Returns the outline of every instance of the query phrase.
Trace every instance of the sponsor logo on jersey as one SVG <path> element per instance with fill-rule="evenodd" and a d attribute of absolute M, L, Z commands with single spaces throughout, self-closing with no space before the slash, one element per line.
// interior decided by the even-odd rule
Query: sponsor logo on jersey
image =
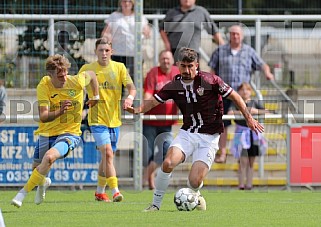
<path fill-rule="evenodd" d="M 71 97 L 74 97 L 76 95 L 76 91 L 72 89 L 68 91 L 68 95 Z"/>
<path fill-rule="evenodd" d="M 198 89 L 196 90 L 198 95 L 201 96 L 205 95 L 204 94 L 204 88 L 202 87 L 198 87 L 200 88 L 196 88 Z"/>

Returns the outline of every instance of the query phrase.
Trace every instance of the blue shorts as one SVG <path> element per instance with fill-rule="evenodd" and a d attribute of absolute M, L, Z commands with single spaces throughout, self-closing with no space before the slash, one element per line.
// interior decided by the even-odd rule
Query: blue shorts
<path fill-rule="evenodd" d="M 143 125 L 143 136 L 144 134 L 143 143 L 143 167 L 147 167 L 150 162 L 153 161 L 157 163 L 159 165 L 161 165 L 167 153 L 167 151 L 173 139 L 172 132 L 171 134 L 172 128 L 171 126 L 157 126 Z"/>
<path fill-rule="evenodd" d="M 60 158 L 62 158 L 66 157 L 69 153 L 71 151 L 82 141 L 80 136 L 77 136 L 69 134 L 61 134 L 63 135 L 49 137 L 39 136 L 37 143 L 35 147 L 34 158 L 34 162 L 37 163 L 41 163 L 42 160 L 45 154 L 50 148 L 55 147 L 59 152 L 61 156 Z"/>
<path fill-rule="evenodd" d="M 99 125 L 97 126 L 90 126 L 90 129 L 93 136 L 95 140 L 97 148 L 98 147 L 108 144 L 111 144 L 113 152 L 114 150 L 114 153 L 117 149 L 117 144 L 119 136 L 120 129 L 119 127 L 111 128 L 110 128 L 106 126 Z"/>

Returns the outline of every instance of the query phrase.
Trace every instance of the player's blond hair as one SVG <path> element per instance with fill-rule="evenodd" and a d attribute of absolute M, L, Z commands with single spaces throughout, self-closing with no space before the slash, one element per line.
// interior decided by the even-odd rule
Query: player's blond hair
<path fill-rule="evenodd" d="M 47 58 L 46 63 L 46 71 L 51 75 L 52 75 L 58 71 L 67 70 L 69 69 L 71 65 L 68 59 L 62 55 L 56 54 L 57 55 L 50 56 Z"/>

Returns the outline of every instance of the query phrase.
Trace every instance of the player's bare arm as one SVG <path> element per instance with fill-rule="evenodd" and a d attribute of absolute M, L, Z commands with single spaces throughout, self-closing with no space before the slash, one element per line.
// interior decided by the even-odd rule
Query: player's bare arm
<path fill-rule="evenodd" d="M 132 82 L 131 84 L 127 84 L 126 87 L 128 91 L 129 94 L 125 100 L 124 99 L 123 105 L 123 109 L 126 110 L 127 108 L 132 106 L 134 98 L 135 98 L 136 94 L 136 88 L 134 84 Z"/>
<path fill-rule="evenodd" d="M 247 124 L 249 128 L 257 133 L 262 132 L 264 131 L 264 127 L 258 121 L 253 118 L 246 105 L 242 98 L 237 92 L 233 91 L 232 92 L 228 97 L 228 98 L 232 100 L 237 107 L 241 112 L 247 122 Z"/>
<path fill-rule="evenodd" d="M 265 109 L 258 109 L 254 107 L 248 107 L 248 109 L 252 116 L 253 115 L 257 115 L 270 114 L 270 111 Z M 242 113 L 241 111 L 237 110 L 229 110 L 227 114 L 230 115 L 241 115 Z"/>
<path fill-rule="evenodd" d="M 130 106 L 125 109 L 130 113 L 136 114 L 143 113 L 144 113 L 150 110 L 156 106 L 160 104 L 153 96 L 149 99 L 145 100 L 144 100 L 141 106 L 137 107 L 134 107 L 136 108 Z"/>
<path fill-rule="evenodd" d="M 92 71 L 86 71 L 86 72 L 82 74 L 86 79 L 86 86 L 90 86 L 92 91 L 93 91 L 93 97 L 89 97 L 89 100 L 85 103 L 91 107 L 95 106 L 98 102 L 99 98 L 100 100 L 99 93 L 99 84 L 97 80 L 96 74 Z"/>
<path fill-rule="evenodd" d="M 66 112 L 71 105 L 72 107 L 72 102 L 69 100 L 64 100 L 66 101 L 62 101 L 59 109 L 52 111 L 50 111 L 48 106 L 39 106 L 39 115 L 40 121 L 44 122 L 50 122 L 54 120 Z"/>

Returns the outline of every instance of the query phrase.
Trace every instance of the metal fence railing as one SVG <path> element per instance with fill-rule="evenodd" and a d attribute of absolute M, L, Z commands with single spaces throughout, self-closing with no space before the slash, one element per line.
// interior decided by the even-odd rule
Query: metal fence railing
<path fill-rule="evenodd" d="M 72 73 L 76 73 L 81 65 L 94 59 L 92 51 L 94 39 L 99 37 L 104 25 L 104 20 L 110 15 L 33 15 L 1 14 L 0 19 L 0 73 L 5 74 L 7 78 L 7 87 L 34 88 L 44 72 L 43 61 L 49 54 L 62 53 L 68 56 L 72 63 Z M 290 69 L 295 72 L 295 86 L 320 86 L 321 67 L 318 63 L 320 50 L 318 45 L 321 34 L 317 21 L 321 19 L 321 15 L 212 15 L 211 18 L 217 21 L 224 38 L 228 40 L 227 27 L 236 22 L 245 23 L 245 42 L 255 47 L 257 51 L 271 67 L 281 66 L 282 73 L 278 85 L 288 85 Z M 164 47 L 158 32 L 158 25 L 160 20 L 164 18 L 164 15 L 145 15 L 149 20 L 153 29 L 152 39 L 142 44 L 151 47 L 144 50 L 153 52 L 145 54 L 144 65 L 144 72 L 158 63 L 158 51 Z M 201 44 L 203 51 L 208 57 L 216 47 L 208 35 L 203 34 Z M 315 28 L 305 28 L 303 22 L 315 23 Z M 203 58 L 203 68 L 207 66 L 207 60 Z"/>
<path fill-rule="evenodd" d="M 49 55 L 55 53 L 66 54 L 73 64 L 72 70 L 76 72 L 80 65 L 93 59 L 93 43 L 96 37 L 100 37 L 100 32 L 108 15 L 33 15 L 1 14 L 0 18 L 1 22 L 0 33 L 0 72 L 6 76 L 7 86 L 17 88 L 34 88 L 44 73 L 43 61 Z M 276 81 L 279 86 L 286 80 L 287 71 L 295 71 L 297 76 L 295 85 L 320 86 L 321 65 L 317 64 L 320 52 L 318 43 L 320 39 L 321 33 L 318 27 L 311 29 L 305 29 L 303 22 L 316 22 L 321 19 L 321 15 L 276 15 L 272 16 L 266 15 L 212 15 L 211 18 L 217 21 L 224 38 L 227 39 L 227 28 L 233 23 L 242 21 L 246 25 L 245 34 L 245 41 L 255 47 L 257 51 L 273 69 L 274 63 L 281 63 L 284 72 L 280 81 Z M 154 52 L 151 58 L 144 58 L 144 66 L 145 70 L 157 64 L 159 50 L 163 48 L 158 31 L 158 23 L 165 15 L 145 15 L 150 21 L 154 32 L 149 44 Z M 216 46 L 212 41 L 210 36 L 203 34 L 201 42 L 205 55 L 210 56 Z M 67 32 L 69 36 L 67 50 L 62 48 L 59 36 L 60 32 Z M 279 119 L 293 119 L 282 114 L 272 116 Z M 201 65 L 207 66 L 207 62 L 202 59 Z M 272 128 L 268 131 L 265 133 L 273 133 Z M 258 82 L 258 89 L 263 83 Z M 141 71 L 140 78 L 144 76 Z M 265 119 L 271 117 L 266 115 Z M 301 119 L 295 116 L 296 120 Z M 303 118 L 308 117 L 304 114 Z M 25 116 L 21 116 L 20 120 Z"/>

